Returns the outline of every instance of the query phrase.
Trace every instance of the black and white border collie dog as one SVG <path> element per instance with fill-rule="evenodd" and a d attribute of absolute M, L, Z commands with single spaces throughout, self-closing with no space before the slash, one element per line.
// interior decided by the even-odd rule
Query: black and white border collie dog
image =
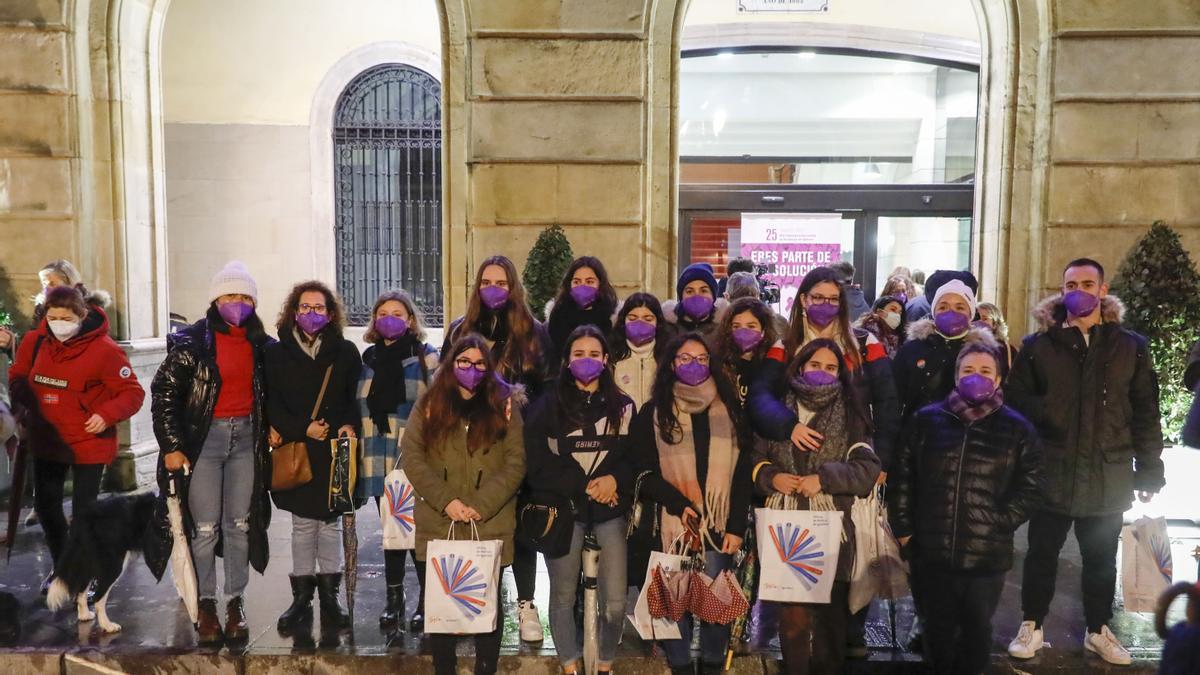
<path fill-rule="evenodd" d="M 149 492 L 135 495 L 110 497 L 99 501 L 74 516 L 67 545 L 55 567 L 53 580 L 47 594 L 47 606 L 52 610 L 59 610 L 75 598 L 79 622 L 87 622 L 97 618 L 101 630 L 106 634 L 121 631 L 121 626 L 108 618 L 106 611 L 106 601 L 111 588 L 121 575 L 130 559 L 142 551 L 143 540 L 152 523 L 157 497 Z M 95 582 L 95 614 L 87 607 L 88 586 Z"/>

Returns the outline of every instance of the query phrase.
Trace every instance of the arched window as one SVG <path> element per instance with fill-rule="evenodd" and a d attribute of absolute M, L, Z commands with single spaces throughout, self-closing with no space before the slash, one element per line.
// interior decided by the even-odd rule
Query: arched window
<path fill-rule="evenodd" d="M 403 64 L 384 64 L 367 69 L 348 84 L 337 102 L 333 128 L 335 190 L 336 287 L 344 300 L 350 325 L 367 325 L 374 300 L 383 289 L 400 288 L 410 292 L 430 326 L 443 325 L 443 294 L 441 272 L 441 170 L 440 83 L 428 73 Z"/>

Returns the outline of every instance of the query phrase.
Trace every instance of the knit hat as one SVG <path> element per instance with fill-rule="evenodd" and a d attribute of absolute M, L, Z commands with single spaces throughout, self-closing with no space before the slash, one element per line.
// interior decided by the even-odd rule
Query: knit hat
<path fill-rule="evenodd" d="M 677 282 L 677 297 L 682 298 L 684 288 L 690 283 L 697 280 L 703 281 L 709 286 L 712 296 L 715 298 L 718 294 L 717 282 L 711 264 L 704 262 L 700 262 L 691 264 L 684 269 Z"/>
<path fill-rule="evenodd" d="M 955 294 L 964 298 L 968 305 L 972 317 L 976 314 L 977 304 L 974 292 L 962 281 L 956 279 L 952 279 L 939 287 L 931 303 L 931 309 L 936 308 L 941 298 L 946 295 Z"/>
<path fill-rule="evenodd" d="M 211 279 L 209 296 L 210 302 L 223 295 L 234 294 L 240 294 L 250 296 L 257 306 L 257 285 L 243 262 L 237 261 L 229 261 L 226 266 Z"/>

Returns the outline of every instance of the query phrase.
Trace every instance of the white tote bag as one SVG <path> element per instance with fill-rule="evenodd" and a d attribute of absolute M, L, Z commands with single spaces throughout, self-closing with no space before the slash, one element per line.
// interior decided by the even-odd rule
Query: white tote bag
<path fill-rule="evenodd" d="M 899 545 L 887 521 L 887 511 L 880 498 L 878 489 L 873 489 L 867 498 L 856 498 L 851 510 L 851 520 L 854 526 L 855 552 L 849 591 L 849 607 L 852 614 L 866 606 L 875 598 L 894 600 L 908 595 L 908 564 L 900 558 Z"/>
<path fill-rule="evenodd" d="M 479 541 L 477 529 L 472 521 L 471 527 L 474 538 L 467 540 L 453 540 L 455 524 L 451 525 L 447 539 L 429 541 L 426 552 L 425 617 L 425 632 L 432 634 L 468 634 L 493 632 L 497 624 L 498 587 L 501 562 L 502 540 Z"/>
<path fill-rule="evenodd" d="M 660 567 L 664 572 L 679 571 L 687 557 L 675 553 L 676 547 L 673 543 L 668 553 L 651 551 L 645 581 L 640 591 L 632 614 L 627 617 L 641 638 L 646 641 L 657 640 L 681 639 L 678 623 L 665 618 L 654 619 L 650 614 L 648 600 L 648 590 L 653 579 L 653 573 L 656 567 Z M 682 535 L 678 541 L 682 542 Z"/>
<path fill-rule="evenodd" d="M 796 603 L 829 603 L 837 569 L 842 532 L 842 511 L 781 510 L 766 508 L 755 509 L 756 531 L 760 567 L 759 598 L 768 601 Z"/>
<path fill-rule="evenodd" d="M 415 504 L 416 494 L 403 469 L 394 469 L 384 479 L 384 492 L 379 504 L 383 538 L 383 549 L 388 550 L 412 550 L 415 546 Z"/>
<path fill-rule="evenodd" d="M 1121 535 L 1122 553 L 1122 590 L 1126 612 L 1154 612 L 1158 599 L 1171 585 L 1173 574 L 1173 562 L 1165 518 L 1141 517 L 1131 525 L 1123 526 Z"/>

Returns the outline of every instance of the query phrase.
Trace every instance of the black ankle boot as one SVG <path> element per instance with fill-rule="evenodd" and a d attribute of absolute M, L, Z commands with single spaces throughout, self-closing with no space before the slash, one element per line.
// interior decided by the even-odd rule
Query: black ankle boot
<path fill-rule="evenodd" d="M 293 595 L 293 602 L 280 617 L 277 624 L 277 629 L 284 637 L 289 635 L 306 622 L 311 624 L 312 618 L 312 601 L 314 590 L 317 585 L 317 577 L 312 575 L 305 575 L 301 576 L 289 576 Z"/>
<path fill-rule="evenodd" d="M 386 590 L 386 606 L 383 612 L 380 616 L 379 622 L 381 628 L 389 629 L 398 626 L 403 629 L 405 610 L 405 598 L 403 585 L 397 585 L 393 586 L 389 585 Z"/>
<path fill-rule="evenodd" d="M 338 598 L 338 593 L 342 579 L 342 573 L 317 574 L 317 585 L 322 623 L 335 626 L 341 629 L 345 629 L 351 627 L 351 620 L 346 610 L 342 607 Z"/>
<path fill-rule="evenodd" d="M 409 628 L 411 632 L 418 633 L 423 633 L 425 624 L 424 609 L 424 595 L 422 592 L 409 623 Z"/>

